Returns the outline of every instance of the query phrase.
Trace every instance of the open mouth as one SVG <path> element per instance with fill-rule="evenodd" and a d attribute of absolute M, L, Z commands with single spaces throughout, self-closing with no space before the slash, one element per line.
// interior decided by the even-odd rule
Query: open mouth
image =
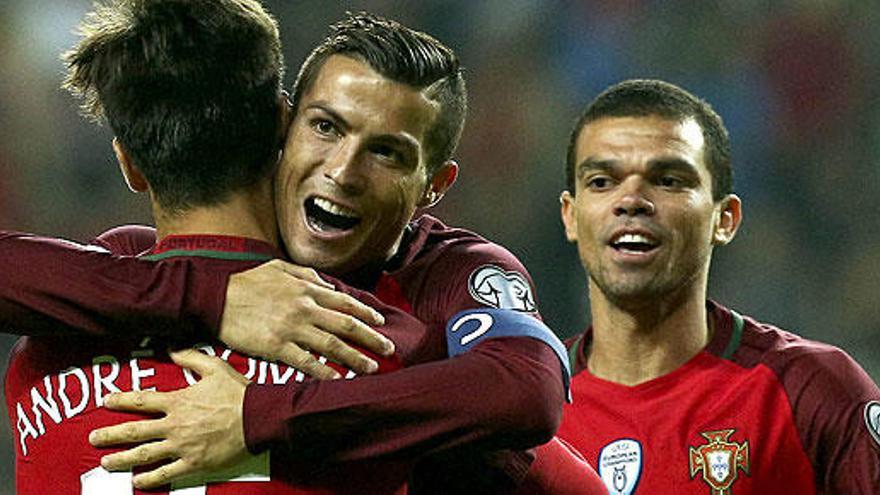
<path fill-rule="evenodd" d="M 304 204 L 306 216 L 309 226 L 315 230 L 321 232 L 341 232 L 350 230 L 361 222 L 361 218 L 352 210 L 341 205 L 332 202 L 326 199 L 312 196 L 308 198 Z"/>
<path fill-rule="evenodd" d="M 646 235 L 637 233 L 624 233 L 613 238 L 610 244 L 612 248 L 620 252 L 633 253 L 645 253 L 653 250 L 659 245 L 658 241 Z"/>

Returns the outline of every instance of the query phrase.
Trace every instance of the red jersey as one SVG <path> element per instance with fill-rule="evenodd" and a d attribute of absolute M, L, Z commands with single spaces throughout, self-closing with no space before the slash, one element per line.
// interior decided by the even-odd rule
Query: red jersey
<path fill-rule="evenodd" d="M 101 407 L 104 397 L 111 392 L 138 390 L 170 391 L 195 383 L 193 375 L 170 361 L 165 351 L 169 343 L 160 338 L 64 337 L 22 337 L 13 350 L 5 384 L 8 413 L 16 432 L 16 494 L 121 495 L 143 493 L 131 487 L 131 473 L 109 473 L 99 467 L 100 458 L 111 450 L 92 448 L 86 440 L 90 430 L 138 418 L 134 414 L 114 412 Z M 183 495 L 260 494 L 405 493 L 404 485 L 410 469 L 405 463 L 392 461 L 365 461 L 336 466 L 336 472 L 312 466 L 306 469 L 278 451 L 254 456 L 238 466 L 207 476 L 175 484 L 167 493 Z M 163 240 L 148 257 L 158 258 L 186 256 L 203 270 L 227 272 L 264 261 L 279 254 L 270 245 L 246 239 L 217 236 L 172 237 Z M 304 381 L 304 375 L 289 367 L 243 356 L 215 343 L 200 345 L 204 352 L 221 357 L 252 382 L 260 384 L 296 384 Z M 387 359 L 371 355 L 380 363 L 379 373 L 398 369 L 402 366 L 397 356 Z M 411 321 L 395 321 L 392 326 L 415 324 L 406 314 L 392 314 Z M 348 377 L 352 378 L 355 373 L 333 366 Z"/>
<path fill-rule="evenodd" d="M 593 377 L 586 367 L 585 351 L 590 339 L 590 330 L 570 342 L 575 371 L 571 385 L 575 402 L 566 406 L 559 436 L 573 444 L 596 467 L 611 494 L 659 494 L 740 495 L 777 493 L 818 494 L 880 494 L 880 391 L 863 370 L 840 349 L 803 338 L 746 317 L 710 302 L 709 309 L 716 330 L 708 347 L 679 368 L 653 380 L 630 387 Z"/>
<path fill-rule="evenodd" d="M 395 341 L 402 364 L 423 364 L 388 375 L 364 377 L 347 383 L 306 381 L 296 386 L 250 385 L 245 398 L 245 428 L 248 445 L 254 451 L 289 446 L 289 460 L 330 463 L 357 462 L 381 456 L 412 459 L 418 454 L 446 451 L 475 441 L 488 448 L 523 448 L 538 443 L 553 430 L 562 396 L 560 364 L 550 348 L 536 339 L 489 338 L 455 359 L 447 359 L 443 326 L 448 318 L 463 309 L 489 306 L 535 313 L 535 304 L 528 275 L 516 259 L 502 248 L 466 231 L 447 228 L 434 218 L 424 217 L 412 225 L 404 248 L 394 261 L 394 267 L 366 280 L 379 297 L 410 312 L 426 324 L 417 329 L 387 325 L 381 329 Z M 118 323 L 161 334 L 161 329 L 149 328 L 138 315 L 159 314 L 145 321 L 194 315 L 208 327 L 217 328 L 229 272 L 205 272 L 194 259 L 174 259 L 155 265 L 85 251 L 75 246 L 46 245 L 46 241 L 19 234 L 5 234 L 0 251 L 29 266 L 55 265 L 39 281 L 12 270 L 10 284 L 0 289 L 3 322 L 33 323 L 62 322 L 97 333 L 108 333 Z M 529 468 L 518 455 L 504 469 L 519 480 Z M 481 400 L 489 392 L 494 400 Z"/>

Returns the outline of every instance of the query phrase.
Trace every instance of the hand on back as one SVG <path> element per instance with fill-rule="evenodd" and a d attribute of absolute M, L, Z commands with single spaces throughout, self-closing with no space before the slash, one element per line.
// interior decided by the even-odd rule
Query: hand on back
<path fill-rule="evenodd" d="M 231 276 L 229 281 L 219 335 L 220 340 L 235 350 L 251 355 L 285 363 L 311 376 L 321 379 L 340 378 L 339 373 L 320 361 L 315 353 L 361 374 L 376 372 L 377 363 L 352 346 L 359 346 L 380 355 L 390 355 L 395 350 L 392 342 L 370 327 L 384 325 L 384 319 L 380 313 L 349 295 L 339 291 L 319 276 L 315 270 L 276 260 Z"/>

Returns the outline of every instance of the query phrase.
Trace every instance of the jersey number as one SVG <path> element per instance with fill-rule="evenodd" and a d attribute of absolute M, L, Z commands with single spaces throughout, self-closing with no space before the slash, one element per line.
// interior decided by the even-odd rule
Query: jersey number
<path fill-rule="evenodd" d="M 232 482 L 270 482 L 269 471 L 269 457 L 267 453 L 249 458 L 242 463 L 222 472 L 202 477 L 204 481 L 189 481 L 185 483 L 185 487 L 174 488 L 174 484 L 168 495 L 207 495 L 207 483 Z M 133 472 L 109 472 L 99 466 L 79 476 L 81 480 L 81 495 L 133 495 L 134 491 L 132 484 Z"/>

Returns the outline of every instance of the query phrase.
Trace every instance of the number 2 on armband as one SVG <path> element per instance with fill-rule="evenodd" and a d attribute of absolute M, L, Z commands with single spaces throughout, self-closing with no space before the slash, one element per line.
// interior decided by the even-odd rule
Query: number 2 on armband
<path fill-rule="evenodd" d="M 476 320 L 479 324 L 477 328 L 461 337 L 460 342 L 460 346 L 465 346 L 474 340 L 480 337 L 489 331 L 492 326 L 494 321 L 491 315 L 487 313 L 470 313 L 457 320 L 451 328 L 451 332 L 455 333 L 466 323 Z"/>

